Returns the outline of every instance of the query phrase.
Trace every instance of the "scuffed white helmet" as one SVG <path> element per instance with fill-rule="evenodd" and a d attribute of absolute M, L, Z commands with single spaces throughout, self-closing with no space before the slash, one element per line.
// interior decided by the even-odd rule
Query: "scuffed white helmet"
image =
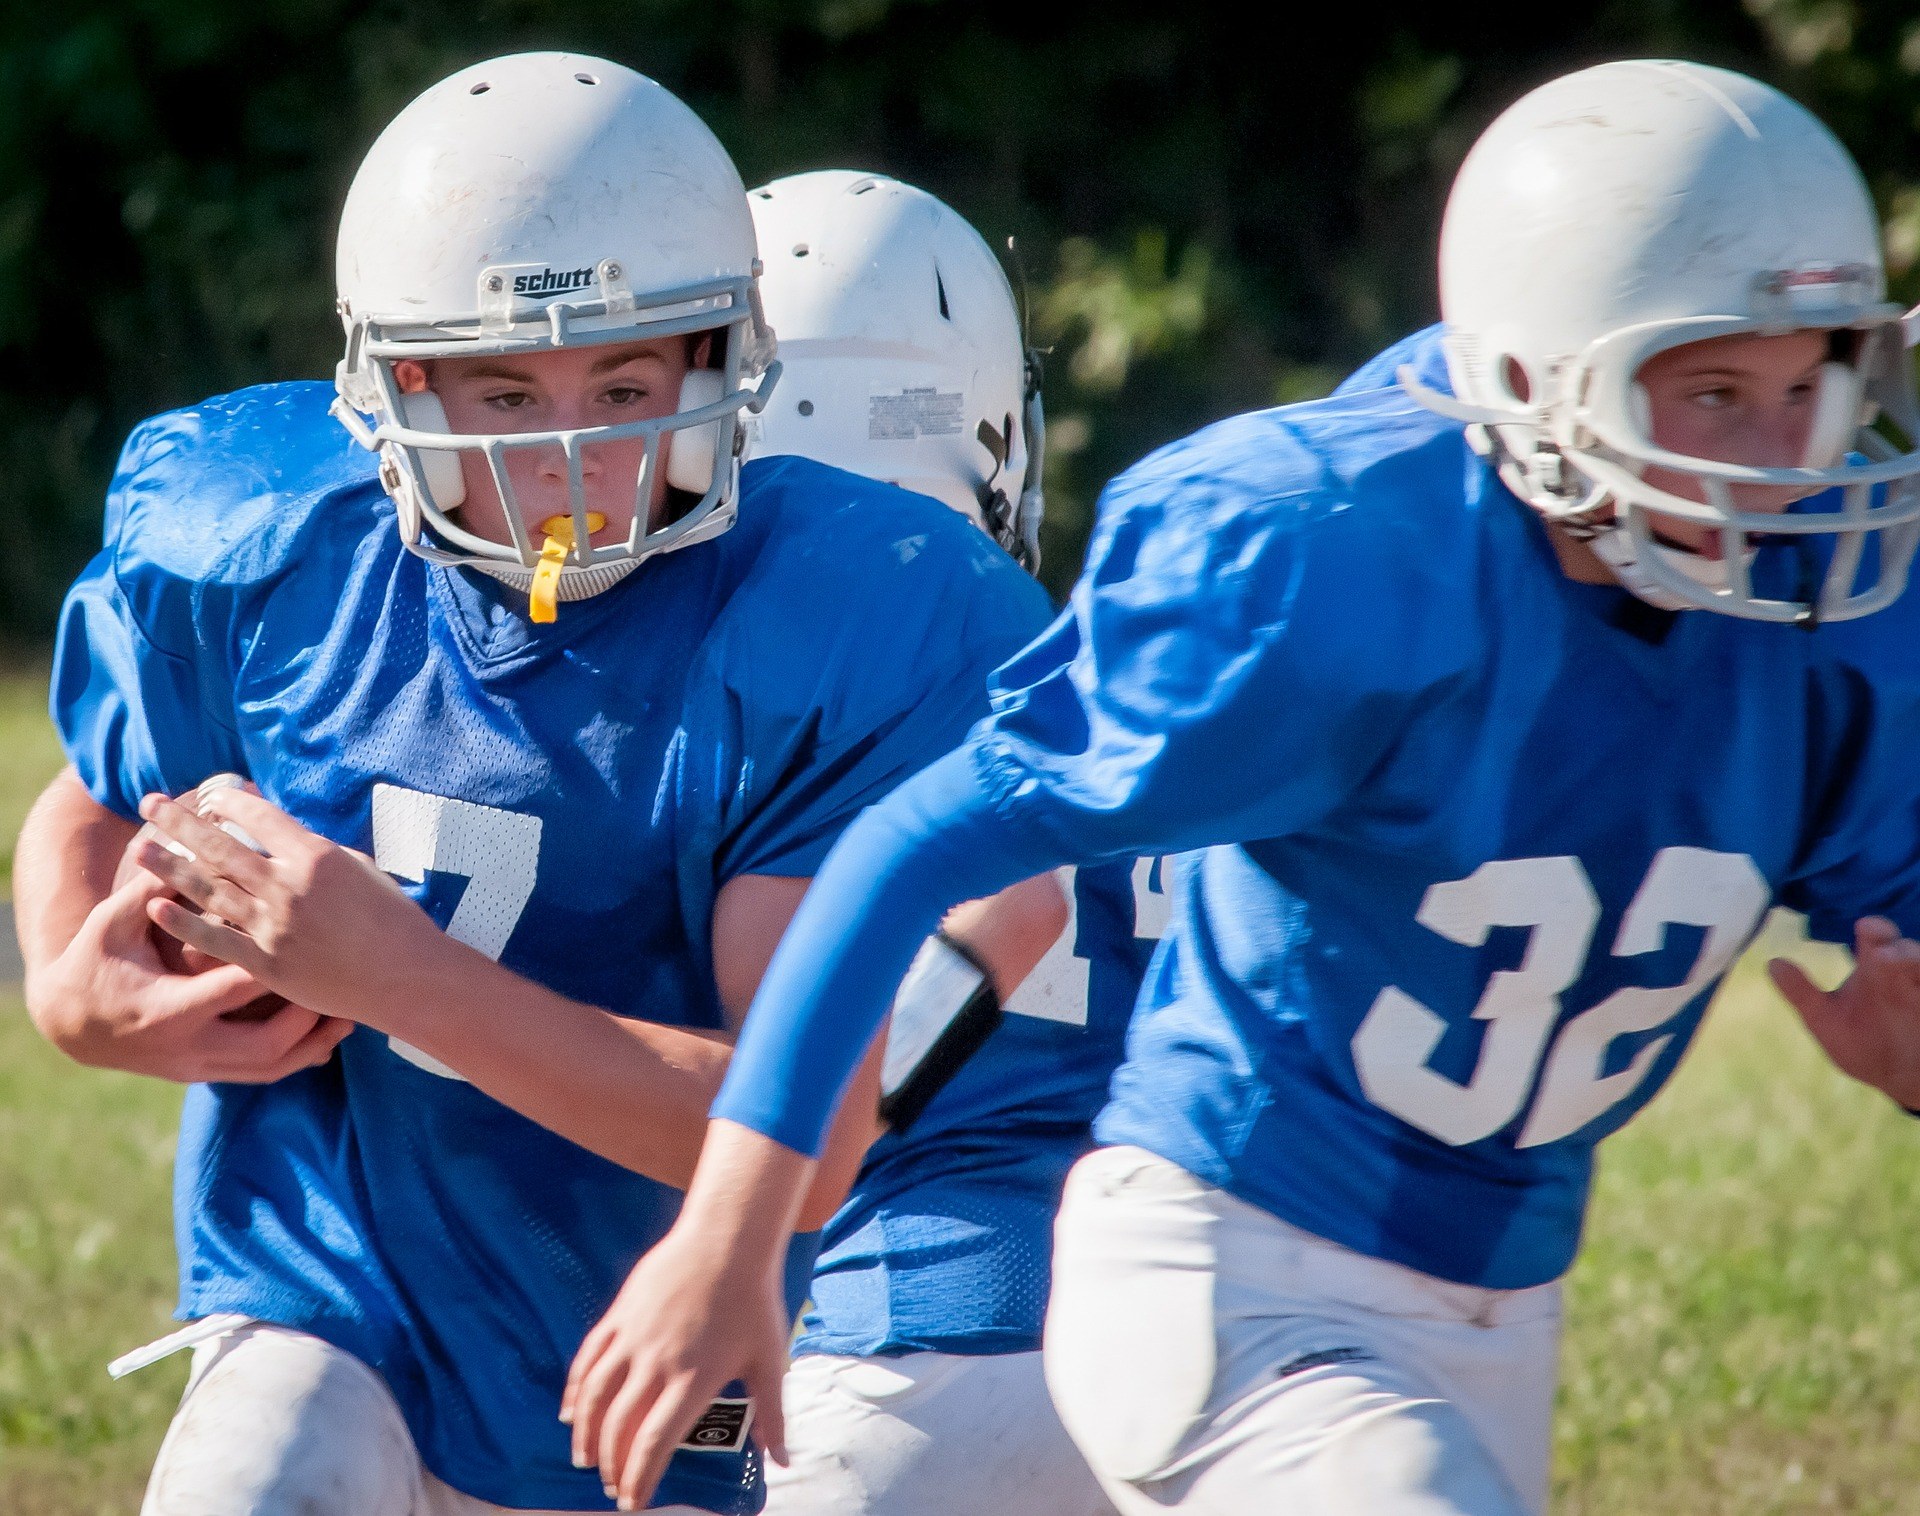
<path fill-rule="evenodd" d="M 1765 621 L 1841 620 L 1880 609 L 1900 594 L 1920 532 L 1920 419 L 1897 306 L 1887 303 L 1878 222 L 1858 169 L 1825 125 L 1773 88 L 1727 71 L 1681 62 L 1617 62 L 1579 71 L 1534 90 L 1495 120 L 1468 155 L 1449 197 L 1441 236 L 1440 290 L 1453 399 L 1424 388 L 1404 369 L 1401 381 L 1424 405 L 1473 424 L 1472 436 L 1516 494 L 1587 540 L 1628 589 L 1659 606 L 1702 607 Z M 1654 444 L 1637 372 L 1651 356 L 1680 345 L 1731 334 L 1834 333 L 1803 468 L 1748 467 L 1674 454 Z M 1756 595 L 1749 576 L 1758 538 L 1830 539 L 1825 575 L 1798 599 Z M 1737 510 L 1731 490 L 1736 485 L 1780 486 L 1808 495 L 1841 486 L 1839 507 L 1775 515 Z M 1665 548 L 1653 536 L 1661 516 L 1710 525 L 1719 531 L 1719 562 Z M 1704 504 L 1658 489 L 1641 477 L 1651 467 L 1697 480 Z M 1906 435 L 1900 448 L 1867 427 L 1883 413 Z M 1859 585 L 1868 536 L 1879 537 L 1872 582 Z"/>
<path fill-rule="evenodd" d="M 756 454 L 798 454 L 931 496 L 965 513 L 1030 568 L 1038 565 L 1044 427 L 1036 362 L 1024 346 L 1019 313 L 1002 267 L 980 235 L 964 218 L 929 193 L 885 176 L 832 170 L 792 175 L 750 192 L 749 201 L 767 265 L 760 284 L 770 322 L 780 333 L 783 376 L 779 397 L 758 415 Z"/>
<path fill-rule="evenodd" d="M 573 533 L 559 577 L 558 599 L 577 599 L 606 588 L 647 557 L 717 535 L 735 519 L 742 411 L 762 405 L 777 374 L 771 334 L 758 308 L 756 242 L 743 186 L 724 148 L 693 112 L 657 83 L 608 60 L 561 53 L 526 53 L 475 64 L 434 85 L 405 108 L 376 140 L 354 178 L 341 219 L 337 256 L 338 303 L 347 336 L 334 413 L 362 444 L 380 453 L 380 478 L 395 502 L 405 544 L 430 561 L 472 565 L 523 587 L 532 581 L 539 553 L 517 508 L 504 457 L 511 448 L 560 448 L 568 467 Z M 433 393 L 401 394 L 392 369 L 396 361 L 533 352 L 713 332 L 713 367 L 688 373 L 675 414 L 652 420 L 549 432 L 453 434 Z M 633 528 L 626 541 L 593 548 L 580 462 L 584 445 L 644 438 Z M 454 515 L 464 496 L 460 455 L 480 452 L 499 490 L 513 544 L 494 543 L 462 528 Z M 649 531 L 649 508 L 667 436 L 667 483 L 695 499 L 670 522 Z"/>

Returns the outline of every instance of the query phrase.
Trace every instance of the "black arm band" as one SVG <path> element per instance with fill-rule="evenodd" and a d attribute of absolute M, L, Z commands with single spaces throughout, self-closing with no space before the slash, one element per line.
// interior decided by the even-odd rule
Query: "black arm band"
<path fill-rule="evenodd" d="M 942 931 L 927 939 L 902 982 L 894 1002 L 883 1069 L 879 1109 L 882 1120 L 895 1132 L 904 1132 L 1000 1024 L 1004 1014 L 986 967 L 970 948 Z"/>

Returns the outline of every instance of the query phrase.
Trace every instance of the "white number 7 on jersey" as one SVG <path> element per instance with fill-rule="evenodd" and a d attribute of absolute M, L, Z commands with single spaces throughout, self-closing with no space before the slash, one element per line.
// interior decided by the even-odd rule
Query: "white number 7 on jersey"
<path fill-rule="evenodd" d="M 541 818 L 377 783 L 372 798 L 374 861 L 379 868 L 411 882 L 422 882 L 428 871 L 466 876 L 470 881 L 445 929 L 449 936 L 497 960 L 502 953 L 535 887 L 542 830 Z M 399 1039 L 389 1038 L 393 1051 L 427 1071 L 450 1078 L 462 1078 L 453 1069 Z"/>

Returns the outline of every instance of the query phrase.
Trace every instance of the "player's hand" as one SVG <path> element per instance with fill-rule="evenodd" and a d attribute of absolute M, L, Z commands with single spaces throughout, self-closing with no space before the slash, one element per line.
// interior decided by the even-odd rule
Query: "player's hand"
<path fill-rule="evenodd" d="M 1843 1072 L 1879 1090 L 1907 1109 L 1920 1109 L 1920 944 L 1902 937 L 1892 922 L 1873 916 L 1856 923 L 1854 970 L 1834 991 L 1820 990 L 1794 962 L 1774 958 L 1768 968 L 1775 985 L 1793 1006 L 1828 1056 Z"/>
<path fill-rule="evenodd" d="M 241 969 L 294 1003 L 334 1016 L 374 1024 L 392 966 L 424 960 L 446 941 L 436 925 L 369 857 L 319 836 L 254 792 L 232 786 L 201 795 L 200 813 L 163 795 L 145 796 L 140 813 L 155 831 L 193 854 L 184 858 L 152 839 L 140 844 L 139 863 L 204 915 L 174 900 L 156 897 L 147 908 L 154 923 L 184 944 Z M 264 855 L 223 830 L 228 821 L 259 841 Z"/>
<path fill-rule="evenodd" d="M 263 1019 L 233 1019 L 263 994 L 264 987 L 244 970 L 222 963 L 198 973 L 164 959 L 147 912 L 164 892 L 165 884 L 146 872 L 134 872 L 92 910 L 68 947 L 34 977 L 28 988 L 37 1023 L 53 1043 L 81 1063 L 182 1082 L 265 1083 L 325 1062 L 351 1026 L 290 1005 Z"/>
<path fill-rule="evenodd" d="M 637 1264 L 607 1313 L 588 1333 L 572 1365 L 559 1415 L 573 1427 L 573 1461 L 580 1467 L 598 1466 L 603 1482 L 622 1510 L 639 1510 L 650 1498 L 678 1445 L 729 1380 L 743 1380 L 755 1407 L 754 1437 L 775 1461 L 785 1463 L 780 1397 L 790 1334 L 777 1247 L 771 1269 L 761 1258 L 712 1249 L 693 1227 L 678 1224 Z"/>

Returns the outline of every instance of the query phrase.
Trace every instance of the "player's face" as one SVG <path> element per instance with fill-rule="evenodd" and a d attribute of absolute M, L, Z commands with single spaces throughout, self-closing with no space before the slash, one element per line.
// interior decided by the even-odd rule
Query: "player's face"
<path fill-rule="evenodd" d="M 433 388 L 445 408 L 451 431 L 464 434 L 569 430 L 660 418 L 677 410 L 682 381 L 690 367 L 705 360 L 707 339 L 676 337 L 611 346 L 540 352 L 521 356 L 457 358 L 395 364 L 395 378 L 404 392 Z M 626 539 L 632 524 L 645 440 L 638 438 L 581 447 L 582 479 L 589 509 L 605 517 L 605 524 L 591 536 L 594 546 Z M 504 455 L 506 470 L 531 539 L 539 544 L 542 522 L 570 511 L 567 463 L 559 446 L 508 449 Z M 464 528 L 491 541 L 512 542 L 498 490 L 484 456 L 469 450 L 460 457 L 467 494 L 459 516 Z M 662 440 L 660 466 L 652 483 L 648 529 L 657 525 L 665 500 L 665 468 L 672 435 Z"/>
<path fill-rule="evenodd" d="M 1702 459 L 1759 467 L 1797 467 L 1803 461 L 1815 415 L 1821 366 L 1829 352 L 1827 336 L 1817 332 L 1797 332 L 1774 336 L 1735 335 L 1688 344 L 1657 354 L 1642 366 L 1636 378 L 1647 392 L 1653 442 L 1669 451 Z M 1720 537 L 1712 527 L 1659 516 L 1655 534 L 1672 545 L 1715 558 L 1721 555 Z M 1764 486 L 1734 486 L 1731 493 L 1737 509 L 1779 513 L 1806 491 Z M 1704 487 L 1692 476 L 1651 467 L 1644 474 L 1648 484 L 1683 498 L 1705 500 Z"/>

